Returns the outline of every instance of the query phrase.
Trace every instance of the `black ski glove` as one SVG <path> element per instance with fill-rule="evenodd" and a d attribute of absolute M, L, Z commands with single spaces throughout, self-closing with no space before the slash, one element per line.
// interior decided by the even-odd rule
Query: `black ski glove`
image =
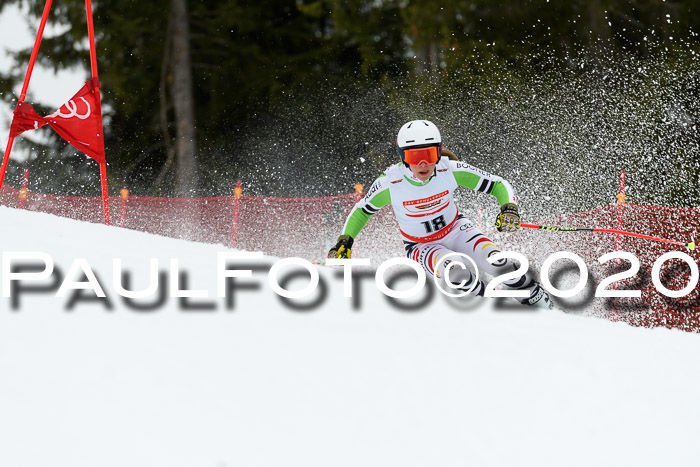
<path fill-rule="evenodd" d="M 513 232 L 520 228 L 520 217 L 517 205 L 511 203 L 507 203 L 501 206 L 501 211 L 496 220 L 495 225 L 498 231 Z"/>
<path fill-rule="evenodd" d="M 354 240 L 352 236 L 346 235 L 342 235 L 338 237 L 338 241 L 336 245 L 330 250 L 328 254 L 328 258 L 351 258 L 351 248 L 353 244 Z"/>

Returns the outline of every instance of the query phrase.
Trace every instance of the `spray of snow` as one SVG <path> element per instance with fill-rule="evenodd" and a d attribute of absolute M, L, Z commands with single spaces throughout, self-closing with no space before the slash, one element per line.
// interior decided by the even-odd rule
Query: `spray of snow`
<path fill-rule="evenodd" d="M 693 401 L 700 388 L 695 358 L 700 349 L 699 336 L 663 328 L 645 329 L 551 311 L 531 311 L 474 297 L 455 302 L 435 296 L 415 309 L 392 306 L 365 277 L 362 281 L 359 308 L 343 297 L 342 272 L 320 268 L 327 295 L 320 305 L 301 307 L 286 306 L 268 287 L 264 273 L 240 281 L 236 290 L 233 310 L 213 299 L 190 299 L 188 307 L 175 297 L 138 311 L 116 296 L 111 286 L 112 258 L 121 258 L 124 270 L 132 271 L 132 290 L 147 284 L 147 258 L 157 258 L 164 264 L 174 257 L 187 277 L 187 288 L 216 294 L 215 257 L 224 247 L 200 244 L 0 207 L 0 231 L 4 251 L 41 251 L 50 254 L 64 277 L 75 260 L 84 257 L 104 286 L 111 306 L 83 291 L 57 299 L 53 293 L 23 292 L 15 309 L 10 299 L 0 298 L 0 436 L 4 441 L 0 464 L 27 467 L 51 466 L 62 467 L 161 467 L 258 465 L 353 466 L 365 464 L 439 465 L 558 465 L 587 466 L 593 464 L 690 465 L 697 460 L 700 412 Z M 304 274 L 288 284 L 290 289 L 307 283 Z M 135 302 L 158 303 L 150 297 Z"/>

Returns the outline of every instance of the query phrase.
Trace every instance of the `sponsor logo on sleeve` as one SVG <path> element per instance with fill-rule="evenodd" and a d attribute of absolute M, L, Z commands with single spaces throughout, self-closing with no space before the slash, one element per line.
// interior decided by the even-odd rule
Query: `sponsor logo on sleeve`
<path fill-rule="evenodd" d="M 456 168 L 459 169 L 467 170 L 486 178 L 492 178 L 492 174 L 483 170 L 462 162 L 457 162 L 456 164 Z"/>
<path fill-rule="evenodd" d="M 381 184 L 379 180 L 378 180 L 373 183 L 373 184 L 367 193 L 364 199 L 368 202 L 374 194 L 375 194 L 380 190 L 381 186 Z"/>

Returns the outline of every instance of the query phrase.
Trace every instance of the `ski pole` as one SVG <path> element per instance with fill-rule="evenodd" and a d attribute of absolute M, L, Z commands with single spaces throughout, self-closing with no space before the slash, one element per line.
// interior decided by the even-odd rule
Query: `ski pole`
<path fill-rule="evenodd" d="M 552 231 L 578 231 L 601 232 L 611 233 L 630 236 L 655 241 L 662 242 L 685 247 L 692 251 L 695 249 L 695 242 L 693 241 L 686 243 L 680 241 L 661 238 L 647 235 L 624 231 L 614 229 L 598 228 L 576 228 L 560 227 L 544 226 L 532 224 L 521 223 L 521 227 L 528 228 Z"/>

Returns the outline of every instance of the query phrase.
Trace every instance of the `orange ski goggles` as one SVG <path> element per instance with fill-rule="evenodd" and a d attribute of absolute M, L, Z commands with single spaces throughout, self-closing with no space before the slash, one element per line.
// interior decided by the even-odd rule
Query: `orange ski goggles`
<path fill-rule="evenodd" d="M 416 148 L 408 148 L 403 150 L 403 160 L 405 164 L 412 165 L 418 165 L 422 162 L 429 164 L 437 163 L 440 156 L 439 146 L 430 146 L 432 147 Z"/>

